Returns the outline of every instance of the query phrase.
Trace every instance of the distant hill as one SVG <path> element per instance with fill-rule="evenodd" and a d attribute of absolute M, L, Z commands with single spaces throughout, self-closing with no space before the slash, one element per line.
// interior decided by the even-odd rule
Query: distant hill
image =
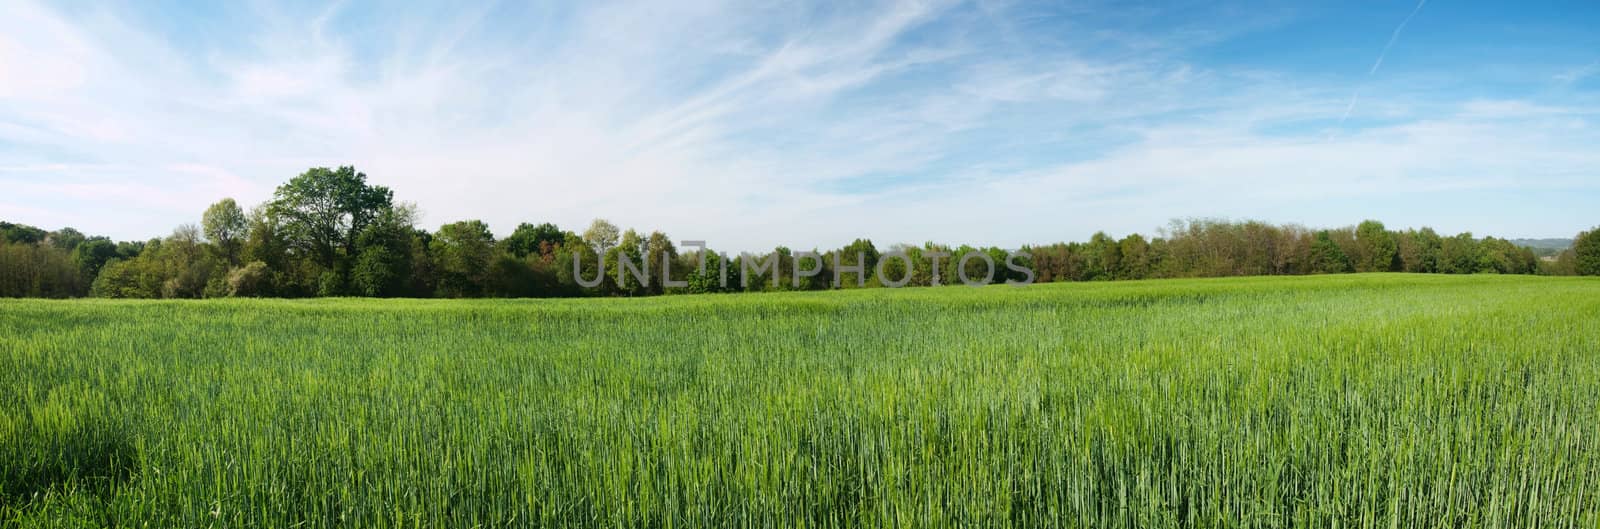
<path fill-rule="evenodd" d="M 1548 238 L 1546 239 L 1510 239 L 1510 242 L 1517 246 L 1529 248 L 1537 255 L 1541 257 L 1555 255 L 1572 246 L 1573 240 L 1566 238 Z"/>
<path fill-rule="evenodd" d="M 1545 239 L 1509 239 L 1514 245 L 1537 249 L 1544 249 L 1563 250 L 1571 247 L 1573 240 L 1569 238 L 1549 238 Z"/>

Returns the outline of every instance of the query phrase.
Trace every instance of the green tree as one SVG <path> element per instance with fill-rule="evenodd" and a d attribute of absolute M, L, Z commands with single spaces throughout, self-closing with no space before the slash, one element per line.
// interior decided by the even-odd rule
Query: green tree
<path fill-rule="evenodd" d="M 606 288 L 606 277 L 599 269 L 605 257 L 595 251 L 593 246 L 578 235 L 568 232 L 552 259 L 552 267 L 556 275 L 555 280 L 565 295 L 587 295 L 604 293 Z M 582 287 L 579 282 L 580 277 L 586 282 L 599 278 L 601 283 L 592 289 Z M 575 259 L 577 270 L 574 264 Z"/>
<path fill-rule="evenodd" d="M 1481 264 L 1479 244 L 1470 232 L 1465 232 L 1442 240 L 1439 261 L 1439 272 L 1450 274 L 1469 274 L 1479 271 Z"/>
<path fill-rule="evenodd" d="M 862 283 L 871 286 L 874 282 L 873 278 L 876 268 L 881 256 L 879 251 L 870 239 L 859 238 L 837 251 L 841 266 L 849 267 L 859 264 L 864 270 L 858 279 L 856 272 L 841 273 L 840 280 L 841 286 L 847 288 L 856 287 Z M 827 264 L 832 265 L 831 256 Z"/>
<path fill-rule="evenodd" d="M 0 240 L 0 297 L 36 297 L 59 298 L 80 296 L 87 292 L 86 283 L 78 265 L 68 252 L 49 244 L 34 242 L 23 242 L 13 243 Z"/>
<path fill-rule="evenodd" d="M 1396 235 L 1397 258 L 1400 263 L 1400 269 L 1405 272 L 1418 273 L 1430 273 L 1437 272 L 1437 263 L 1441 242 L 1440 237 L 1430 228 L 1424 227 L 1420 231 L 1409 229 Z"/>
<path fill-rule="evenodd" d="M 495 257 L 495 240 L 487 225 L 479 220 L 468 220 L 445 225 L 440 228 L 431 241 L 431 253 L 436 261 L 439 277 L 438 294 L 448 297 L 478 297 L 484 294 L 489 267 Z"/>
<path fill-rule="evenodd" d="M 227 280 L 230 296 L 239 297 L 259 297 L 270 295 L 272 283 L 271 278 L 272 271 L 262 262 L 256 260 L 230 271 Z"/>
<path fill-rule="evenodd" d="M 1274 274 L 1306 274 L 1311 272 L 1310 267 L 1311 258 L 1310 253 L 1310 248 L 1314 235 L 1309 230 L 1297 225 L 1284 225 L 1275 231 L 1273 244 L 1274 250 L 1272 257 L 1272 269 Z"/>
<path fill-rule="evenodd" d="M 63 251 L 70 252 L 87 239 L 84 234 L 73 228 L 67 227 L 48 234 L 45 241 L 52 246 Z"/>
<path fill-rule="evenodd" d="M 665 292 L 665 278 L 670 277 L 676 281 L 682 281 L 684 277 L 684 270 L 677 269 L 673 266 L 677 260 L 678 252 L 668 236 L 659 231 L 652 231 L 645 241 L 645 256 L 649 261 L 652 277 L 649 292 L 653 294 L 660 294 Z"/>
<path fill-rule="evenodd" d="M 878 257 L 883 265 L 882 275 L 878 275 L 878 268 L 875 264 L 872 273 L 877 284 L 892 284 L 907 280 L 907 285 L 916 284 L 916 272 L 914 268 L 907 268 L 908 261 L 913 267 L 922 262 L 921 249 L 917 247 L 905 244 L 895 244 L 890 246 L 889 251 Z M 898 252 L 904 254 L 906 260 L 892 255 Z"/>
<path fill-rule="evenodd" d="M 1328 230 L 1320 230 L 1316 234 L 1311 247 L 1312 270 L 1321 273 L 1342 273 L 1351 271 L 1350 261 L 1347 255 L 1340 246 L 1336 243 Z"/>
<path fill-rule="evenodd" d="M 413 260 L 413 229 L 414 209 L 409 206 L 399 206 L 387 210 L 365 228 L 358 237 L 357 244 L 359 251 L 351 270 L 351 294 L 372 297 L 390 297 L 407 295 L 410 289 Z"/>
<path fill-rule="evenodd" d="M 104 237 L 91 237 L 76 247 L 71 254 L 86 282 L 92 282 L 106 263 L 118 257 L 117 245 Z"/>
<path fill-rule="evenodd" d="M 260 261 L 271 269 L 280 271 L 288 269 L 288 251 L 289 243 L 284 237 L 282 223 L 269 207 L 259 207 L 252 210 L 248 217 L 248 232 L 243 244 L 242 257 L 244 261 Z"/>
<path fill-rule="evenodd" d="M 116 243 L 117 253 L 117 258 L 124 259 L 129 259 L 137 257 L 142 253 L 145 247 L 146 243 L 142 241 L 122 241 Z"/>
<path fill-rule="evenodd" d="M 651 289 L 643 283 L 649 282 L 659 286 L 659 276 L 653 276 L 652 271 L 658 269 L 660 265 L 654 265 L 645 260 L 647 248 L 645 238 L 633 229 L 627 229 L 606 253 L 606 268 L 615 289 L 620 293 L 631 296 L 649 295 Z M 591 238 L 592 227 L 585 235 L 585 239 L 598 247 L 604 247 L 603 238 Z M 642 279 L 633 274 L 635 270 L 643 273 Z M 624 262 L 629 263 L 631 268 L 624 268 Z"/>
<path fill-rule="evenodd" d="M 34 244 L 44 241 L 48 234 L 45 230 L 33 226 L 0 221 L 0 238 L 9 243 L 18 244 Z"/>
<path fill-rule="evenodd" d="M 686 261 L 684 268 L 687 272 L 685 280 L 689 285 L 684 290 L 689 293 L 707 293 L 722 292 L 726 290 L 722 283 L 722 270 L 726 265 L 729 274 L 728 289 L 735 288 L 737 284 L 737 269 L 733 268 L 731 263 L 724 263 L 723 256 L 709 249 L 684 254 Z M 704 257 L 704 270 L 700 268 L 700 261 L 702 253 Z"/>
<path fill-rule="evenodd" d="M 619 228 L 605 219 L 596 218 L 583 233 L 583 239 L 595 248 L 596 252 L 602 254 L 606 253 L 618 244 Z"/>
<path fill-rule="evenodd" d="M 1090 280 L 1110 280 L 1118 278 L 1118 272 L 1121 268 L 1121 248 L 1117 241 L 1103 232 L 1096 232 L 1091 237 L 1085 248 L 1088 268 L 1087 274 Z"/>
<path fill-rule="evenodd" d="M 534 265 L 538 262 L 539 256 L 531 256 L 520 259 L 504 251 L 497 251 L 489 264 L 485 279 L 485 296 L 510 298 L 535 297 L 542 295 L 543 279 L 539 270 Z"/>
<path fill-rule="evenodd" d="M 95 297 L 126 299 L 149 298 L 157 297 L 157 291 L 153 288 L 146 288 L 142 280 L 138 260 L 123 261 L 114 259 L 104 265 L 92 284 L 91 295 Z"/>
<path fill-rule="evenodd" d="M 204 235 L 218 250 L 222 257 L 230 267 L 238 264 L 240 251 L 244 240 L 248 235 L 250 226 L 248 217 L 232 198 L 226 198 L 207 208 L 202 217 L 202 224 Z"/>
<path fill-rule="evenodd" d="M 1128 279 L 1143 279 L 1149 276 L 1151 270 L 1149 244 L 1142 235 L 1135 233 L 1125 237 L 1118 243 L 1120 255 L 1118 277 Z"/>
<path fill-rule="evenodd" d="M 220 275 L 224 271 L 204 247 L 199 228 L 191 224 L 180 225 L 161 245 L 160 252 L 154 255 L 159 272 L 163 278 L 161 294 L 162 298 L 203 298 L 214 274 Z"/>
<path fill-rule="evenodd" d="M 1381 222 L 1374 220 L 1366 220 L 1358 225 L 1355 235 L 1357 244 L 1360 249 L 1359 260 L 1354 264 L 1357 272 L 1378 272 L 1389 271 L 1393 269 L 1397 252 L 1397 243 L 1394 237 Z"/>
<path fill-rule="evenodd" d="M 118 257 L 107 262 L 96 276 L 91 289 L 91 295 L 96 297 L 115 298 L 134 298 L 145 299 L 161 297 L 165 273 L 158 259 L 163 248 L 162 239 L 153 239 L 143 243 L 119 244 Z"/>
<path fill-rule="evenodd" d="M 1480 244 L 1480 270 L 1506 274 L 1527 274 L 1536 272 L 1538 268 L 1538 259 L 1530 249 L 1517 246 L 1508 240 L 1491 237 L 1486 237 Z"/>
<path fill-rule="evenodd" d="M 547 223 L 536 225 L 525 223 L 521 223 L 512 234 L 501 241 L 502 245 L 509 254 L 520 259 L 529 255 L 538 255 L 548 250 L 552 251 L 565 240 L 565 234 L 555 224 Z"/>
<path fill-rule="evenodd" d="M 1574 240 L 1572 250 L 1574 264 L 1573 269 L 1579 275 L 1593 276 L 1600 275 L 1600 227 L 1580 233 Z"/>
<path fill-rule="evenodd" d="M 438 268 L 432 253 L 431 247 L 433 239 L 433 235 L 424 229 L 413 228 L 411 235 L 411 272 L 409 282 L 409 291 L 411 295 L 418 297 L 432 297 L 436 294 L 439 280 Z"/>
<path fill-rule="evenodd" d="M 313 168 L 278 187 L 269 207 L 271 213 L 281 224 L 283 238 L 292 248 L 311 256 L 327 271 L 338 270 L 341 259 L 353 258 L 357 254 L 356 239 L 365 228 L 392 206 L 392 191 L 385 187 L 368 185 L 364 175 L 348 165 L 337 169 Z"/>

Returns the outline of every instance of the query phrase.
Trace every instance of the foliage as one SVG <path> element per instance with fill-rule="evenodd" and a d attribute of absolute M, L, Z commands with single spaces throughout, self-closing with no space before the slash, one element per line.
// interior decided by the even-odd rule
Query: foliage
<path fill-rule="evenodd" d="M 1328 230 L 1322 230 L 1317 232 L 1311 247 L 1311 269 L 1316 272 L 1323 273 L 1340 273 L 1352 271 L 1349 257 L 1338 244 L 1334 242 Z"/>
<path fill-rule="evenodd" d="M 46 238 L 47 234 L 45 230 L 32 226 L 0 221 L 0 242 L 16 244 L 33 244 L 41 242 Z"/>
<path fill-rule="evenodd" d="M 544 253 L 563 243 L 567 235 L 554 224 L 546 223 L 535 225 L 521 222 L 512 235 L 500 241 L 506 251 L 518 259 Z"/>
<path fill-rule="evenodd" d="M 80 266 L 73 260 L 68 252 L 51 245 L 37 242 L 7 242 L 0 239 L 0 297 L 33 297 L 60 298 L 81 296 L 86 293 L 88 284 L 80 270 Z"/>
<path fill-rule="evenodd" d="M 603 254 L 607 252 L 618 245 L 619 228 L 605 219 L 596 218 L 581 236 L 592 246 L 596 252 Z"/>
<path fill-rule="evenodd" d="M 1398 247 L 1393 233 L 1387 230 L 1382 222 L 1371 220 L 1366 220 L 1359 224 L 1355 233 L 1356 241 L 1359 248 L 1354 267 L 1356 272 L 1383 272 L 1395 269 Z"/>
<path fill-rule="evenodd" d="M 249 230 L 248 219 L 243 211 L 232 198 L 225 198 L 206 209 L 202 216 L 202 226 L 204 235 L 218 250 L 227 263 L 231 265 L 238 263 L 240 249 Z"/>
<path fill-rule="evenodd" d="M 1575 273 L 1588 276 L 1600 275 L 1600 227 L 1579 234 L 1575 239 L 1570 253 Z"/>
<path fill-rule="evenodd" d="M 353 167 L 345 166 L 337 169 L 313 168 L 278 187 L 268 209 L 280 223 L 284 239 L 290 247 L 314 257 L 327 270 L 331 271 L 337 268 L 341 260 L 356 255 L 355 246 L 357 235 L 392 206 L 392 191 L 385 187 L 367 185 L 365 174 L 357 172 Z"/>
<path fill-rule="evenodd" d="M 233 270 L 228 274 L 227 281 L 229 290 L 228 295 L 236 297 L 263 297 L 271 294 L 272 283 L 271 278 L 272 272 L 262 261 L 253 261 Z"/>
<path fill-rule="evenodd" d="M 866 238 L 836 249 L 796 251 L 783 247 L 724 258 L 715 248 L 678 250 L 672 238 L 661 231 L 624 230 L 604 219 L 595 219 L 581 236 L 550 223 L 521 223 L 506 239 L 498 239 L 481 220 L 447 223 L 434 232 L 417 226 L 417 207 L 395 202 L 389 188 L 372 185 L 353 167 L 313 168 L 277 188 L 272 200 L 245 213 L 233 199 L 222 199 L 200 214 L 202 228 L 182 227 L 165 241 L 115 242 L 64 228 L 54 231 L 0 221 L 5 248 L 0 256 L 0 296 L 190 298 L 238 295 L 231 279 L 242 263 L 260 263 L 266 269 L 249 272 L 251 296 L 484 297 L 641 296 L 680 293 L 843 289 L 892 285 L 959 285 L 961 272 L 980 279 L 991 261 L 993 283 L 1028 279 L 1043 282 L 1364 272 L 1545 274 L 1600 273 L 1593 235 L 1581 237 L 1584 246 L 1547 255 L 1511 240 L 1462 234 L 1444 238 L 1427 227 L 1392 232 L 1375 219 L 1340 228 L 1313 230 L 1298 225 L 1214 219 L 1175 220 L 1152 237 L 1095 232 L 1087 241 L 1028 246 L 1018 256 L 1003 248 L 934 243 L 889 245 L 910 260 L 894 257 Z M 773 268 L 745 279 L 741 271 L 765 264 L 771 254 Z M 648 283 L 631 273 L 635 268 L 647 276 Z M 1535 241 L 1528 244 L 1557 244 L 1564 240 Z M 598 276 L 596 287 L 581 285 Z"/>
<path fill-rule="evenodd" d="M 72 252 L 72 258 L 77 265 L 86 282 L 92 282 L 106 263 L 113 259 L 118 258 L 120 254 L 117 244 L 104 237 L 91 237 L 75 247 Z"/>
<path fill-rule="evenodd" d="M 1442 240 L 1439 262 L 1439 272 L 1450 274 L 1470 274 L 1480 270 L 1481 260 L 1478 243 L 1471 233 L 1463 233 Z"/>
<path fill-rule="evenodd" d="M 437 262 L 439 282 L 439 294 L 445 297 L 476 297 L 485 294 L 490 264 L 495 260 L 495 240 L 487 225 L 478 219 L 443 225 L 434 236 L 430 245 L 431 252 Z"/>
<path fill-rule="evenodd" d="M 351 294 L 372 297 L 391 297 L 415 294 L 411 286 L 411 278 L 413 273 L 415 240 L 412 226 L 415 214 L 411 206 L 388 208 L 359 234 L 357 241 L 358 254 L 351 273 Z"/>

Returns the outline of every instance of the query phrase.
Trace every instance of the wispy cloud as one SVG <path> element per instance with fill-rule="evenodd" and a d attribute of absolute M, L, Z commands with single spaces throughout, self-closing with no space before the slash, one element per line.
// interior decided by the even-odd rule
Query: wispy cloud
<path fill-rule="evenodd" d="M 1394 30 L 1367 75 L 1373 75 L 1377 73 L 1389 51 L 1399 39 L 1406 26 L 1422 9 L 1426 5 L 1426 0 L 1419 0 L 1418 4 L 1414 8 L 1401 22 Z"/>
<path fill-rule="evenodd" d="M 1555 76 L 1555 80 L 1559 83 L 1565 85 L 1571 85 L 1581 81 L 1600 74 L 1600 59 L 1586 65 L 1574 68 L 1561 72 Z"/>
<path fill-rule="evenodd" d="M 1373 64 L 1367 73 L 1367 78 L 1377 74 L 1390 50 L 1399 39 L 1405 28 L 1410 22 L 1422 9 L 1426 5 L 1426 0 L 1420 0 L 1417 4 L 1392 32 L 1390 37 L 1378 55 Z M 1346 106 L 1337 123 L 1342 126 L 1357 106 L 1360 95 L 1359 85 L 1352 93 Z"/>
<path fill-rule="evenodd" d="M 1444 100 L 1422 88 L 1390 87 L 1381 104 L 1394 117 L 1324 142 L 1326 111 L 1347 89 L 1336 80 L 1204 58 L 1209 49 L 1287 19 L 1284 13 L 1164 25 L 1169 13 L 985 2 L 891 1 L 840 9 L 789 3 L 607 1 L 566 5 L 509 3 L 461 9 L 387 9 L 354 2 L 305 11 L 259 7 L 247 14 L 197 12 L 182 33 L 168 28 L 163 17 L 130 8 L 46 5 L 20 0 L 0 20 L 0 186 L 0 217 L 135 239 L 164 233 L 226 195 L 251 204 L 268 198 L 274 186 L 310 166 L 353 164 L 424 208 L 428 225 L 479 217 L 502 233 L 524 220 L 580 227 L 595 215 L 731 249 L 840 244 L 863 234 L 887 243 L 934 238 L 1009 244 L 1078 237 L 1096 229 L 1147 230 L 1178 214 L 1251 214 L 1312 223 L 1334 216 L 1311 206 L 1323 198 L 1448 189 L 1593 188 L 1595 132 L 1576 102 L 1509 98 Z M 1372 77 L 1419 5 L 1391 37 L 1367 77 Z"/>

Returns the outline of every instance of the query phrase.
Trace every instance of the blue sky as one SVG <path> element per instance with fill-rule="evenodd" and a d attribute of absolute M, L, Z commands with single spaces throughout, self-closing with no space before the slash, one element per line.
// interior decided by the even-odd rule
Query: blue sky
<path fill-rule="evenodd" d="M 839 246 L 860 235 L 883 243 L 932 241 L 1008 245 L 1085 239 L 1095 231 L 1152 233 L 1173 218 L 1204 216 L 1340 227 L 1373 217 L 1390 224 L 1518 237 L 1566 237 L 1600 222 L 1600 6 L 1594 2 L 1130 2 L 609 2 L 410 6 L 402 3 L 41 3 L 5 0 L 0 26 L 0 218 L 133 240 L 163 235 L 224 196 L 257 205 L 277 186 L 310 166 L 354 165 L 422 210 L 425 227 L 476 217 L 505 235 L 520 221 L 553 222 L 578 231 L 594 217 L 731 250 Z"/>

